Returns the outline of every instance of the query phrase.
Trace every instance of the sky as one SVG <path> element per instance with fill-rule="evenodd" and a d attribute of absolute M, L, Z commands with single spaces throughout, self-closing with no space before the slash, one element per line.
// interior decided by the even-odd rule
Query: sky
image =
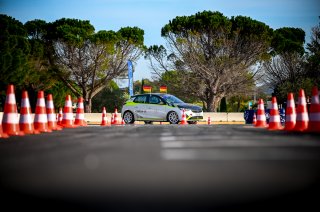
<path fill-rule="evenodd" d="M 8 15 L 24 23 L 36 19 L 44 20 L 47 22 L 52 22 L 61 18 L 74 18 L 84 20 L 89 20 L 91 24 L 95 27 L 96 32 L 100 30 L 112 30 L 117 31 L 122 27 L 132 27 L 136 26 L 144 30 L 145 34 L 144 36 L 145 46 L 156 45 L 165 45 L 165 40 L 161 36 L 161 28 L 171 20 L 177 16 L 188 16 L 205 10 L 218 11 L 228 17 L 242 15 L 263 22 L 274 29 L 285 27 L 291 27 L 302 28 L 306 33 L 306 42 L 310 42 L 311 28 L 319 24 L 320 8 L 320 0 L 0 0 L 0 13 Z M 140 80 L 143 78 L 151 78 L 151 71 L 147 61 L 142 58 L 135 65 L 134 80 Z"/>

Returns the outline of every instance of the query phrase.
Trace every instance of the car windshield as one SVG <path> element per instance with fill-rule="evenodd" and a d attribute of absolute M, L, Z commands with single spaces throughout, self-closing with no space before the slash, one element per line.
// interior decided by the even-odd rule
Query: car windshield
<path fill-rule="evenodd" d="M 181 103 L 185 103 L 183 101 L 176 97 L 172 95 L 163 95 L 162 97 L 166 102 L 171 103 L 176 103 L 174 104 Z"/>

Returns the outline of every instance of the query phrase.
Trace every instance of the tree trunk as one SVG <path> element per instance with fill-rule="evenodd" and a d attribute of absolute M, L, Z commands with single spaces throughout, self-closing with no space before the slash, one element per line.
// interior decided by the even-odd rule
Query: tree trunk
<path fill-rule="evenodd" d="M 87 113 L 91 113 L 92 103 L 92 98 L 89 94 L 84 88 L 82 91 L 83 92 L 84 104 L 84 112 Z"/>
<path fill-rule="evenodd" d="M 212 95 L 211 96 L 207 98 L 206 102 L 207 106 L 207 112 L 216 112 L 219 105 L 219 103 L 221 99 L 221 97 L 220 96 Z"/>
<path fill-rule="evenodd" d="M 239 97 L 237 107 L 237 112 L 241 111 L 240 110 L 241 104 L 241 97 Z"/>
<path fill-rule="evenodd" d="M 87 113 L 91 113 L 92 103 L 92 98 L 85 98 L 84 105 L 84 112 Z"/>

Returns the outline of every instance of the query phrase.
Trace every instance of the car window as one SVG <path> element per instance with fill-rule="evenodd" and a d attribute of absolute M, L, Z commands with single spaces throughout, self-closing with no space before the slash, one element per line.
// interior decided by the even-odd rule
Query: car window
<path fill-rule="evenodd" d="M 131 96 L 129 100 L 127 101 L 135 101 L 133 100 L 137 97 L 135 96 Z"/>
<path fill-rule="evenodd" d="M 185 103 L 183 101 L 176 97 L 172 95 L 166 94 L 167 95 L 163 95 L 162 98 L 164 99 L 169 103 Z"/>
<path fill-rule="evenodd" d="M 137 96 L 134 100 L 135 103 L 145 103 L 146 101 L 146 96 Z"/>
<path fill-rule="evenodd" d="M 150 98 L 149 96 L 149 103 L 152 104 L 158 104 L 163 105 L 164 103 L 159 97 L 155 96 L 151 96 Z"/>

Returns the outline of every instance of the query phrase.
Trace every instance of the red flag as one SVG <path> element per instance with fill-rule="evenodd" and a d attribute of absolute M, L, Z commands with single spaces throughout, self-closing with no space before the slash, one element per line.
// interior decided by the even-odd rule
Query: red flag
<path fill-rule="evenodd" d="M 146 92 L 150 92 L 151 94 L 151 86 L 145 85 L 143 87 L 143 91 Z"/>
<path fill-rule="evenodd" d="M 160 93 L 167 93 L 167 86 L 160 86 Z"/>

